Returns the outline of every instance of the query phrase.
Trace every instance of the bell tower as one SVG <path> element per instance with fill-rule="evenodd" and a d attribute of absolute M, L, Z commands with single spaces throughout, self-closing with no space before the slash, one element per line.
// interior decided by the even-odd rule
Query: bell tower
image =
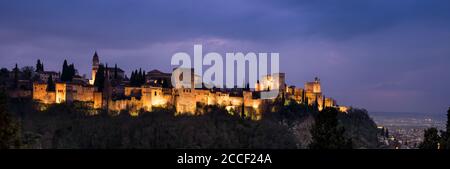
<path fill-rule="evenodd" d="M 321 92 L 321 88 L 320 79 L 318 77 L 315 77 L 313 89 L 314 94 L 315 93 L 323 93 Z"/>
<path fill-rule="evenodd" d="M 95 81 L 95 76 L 99 67 L 99 58 L 97 53 L 96 50 L 93 56 L 92 63 L 92 72 L 91 77 L 90 84 L 93 85 Z"/>

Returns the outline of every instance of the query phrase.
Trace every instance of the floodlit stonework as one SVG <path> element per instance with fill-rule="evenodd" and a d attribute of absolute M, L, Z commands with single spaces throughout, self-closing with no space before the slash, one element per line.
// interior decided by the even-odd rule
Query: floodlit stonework
<path fill-rule="evenodd" d="M 150 71 L 145 76 L 145 84 L 138 86 L 131 86 L 121 71 L 120 80 L 114 79 L 110 74 L 114 71 L 118 71 L 117 67 L 111 71 L 107 70 L 105 74 L 106 76 L 105 85 L 102 91 L 93 85 L 95 81 L 97 71 L 100 64 L 98 55 L 96 52 L 93 57 L 92 78 L 88 83 L 82 80 L 75 82 L 56 82 L 54 91 L 48 90 L 48 86 L 46 82 L 38 81 L 33 83 L 32 99 L 44 104 L 49 104 L 71 102 L 77 101 L 91 103 L 92 107 L 96 109 L 102 109 L 117 113 L 124 111 L 136 116 L 143 111 L 151 111 L 156 107 L 160 107 L 164 108 L 173 107 L 176 109 L 176 115 L 201 115 L 203 112 L 198 110 L 199 106 L 212 105 L 217 105 L 225 108 L 231 113 L 240 113 L 255 120 L 261 119 L 261 108 L 265 101 L 259 97 L 260 92 L 271 90 L 279 90 L 279 97 L 289 98 L 299 103 L 307 103 L 311 105 L 317 104 L 320 111 L 324 107 L 337 107 L 335 99 L 330 98 L 326 98 L 322 93 L 320 81 L 317 77 L 313 82 L 307 82 L 304 88 L 297 88 L 294 86 L 287 87 L 285 83 L 285 74 L 281 73 L 274 75 L 265 76 L 255 84 L 255 89 L 239 89 L 235 88 L 229 89 L 186 88 L 178 82 L 174 82 L 179 88 L 171 86 L 171 73 L 164 73 L 157 70 Z M 195 77 L 192 73 L 191 84 L 196 83 Z M 341 105 L 340 110 L 347 111 Z"/>

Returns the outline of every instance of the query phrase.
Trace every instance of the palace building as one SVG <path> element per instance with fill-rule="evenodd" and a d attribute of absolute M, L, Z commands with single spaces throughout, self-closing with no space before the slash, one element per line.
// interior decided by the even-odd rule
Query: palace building
<path fill-rule="evenodd" d="M 70 82 L 63 82 L 56 80 L 54 90 L 48 88 L 48 84 L 42 80 L 33 83 L 32 98 L 44 104 L 54 104 L 77 101 L 89 103 L 94 109 L 103 109 L 113 113 L 119 113 L 123 111 L 127 111 L 132 115 L 137 115 L 143 111 L 150 111 L 157 107 L 173 107 L 176 111 L 176 115 L 186 114 L 193 115 L 200 115 L 203 111 L 199 110 L 198 107 L 209 105 L 216 105 L 224 107 L 231 113 L 240 113 L 252 119 L 257 120 L 261 118 L 261 105 L 265 104 L 265 100 L 260 98 L 261 91 L 275 90 L 279 90 L 279 95 L 294 100 L 299 103 L 307 103 L 310 105 L 317 105 L 320 111 L 324 107 L 337 107 L 335 99 L 327 98 L 322 94 L 320 81 L 317 77 L 313 82 L 307 82 L 303 88 L 297 88 L 294 86 L 287 87 L 285 83 L 285 74 L 281 73 L 274 75 L 269 75 L 265 76 L 255 84 L 255 89 L 251 89 L 247 88 L 243 89 L 234 88 L 228 89 L 221 89 L 193 88 L 198 81 L 191 68 L 191 87 L 185 87 L 178 81 L 173 84 L 178 85 L 173 87 L 171 81 L 172 73 L 165 73 L 158 70 L 153 70 L 145 74 L 145 83 L 141 85 L 137 86 L 130 85 L 130 81 L 125 75 L 124 71 L 116 66 L 113 68 L 106 67 L 104 85 L 102 89 L 94 86 L 97 72 L 101 63 L 97 52 L 95 52 L 92 59 L 92 75 L 90 80 L 77 80 Z M 180 77 L 175 79 L 182 79 L 182 73 Z"/>

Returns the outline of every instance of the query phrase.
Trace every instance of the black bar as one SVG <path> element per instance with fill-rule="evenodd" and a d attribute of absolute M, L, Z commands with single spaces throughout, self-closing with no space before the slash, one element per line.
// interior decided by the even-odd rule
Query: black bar
<path fill-rule="evenodd" d="M 80 167 L 93 166 L 104 167 L 108 166 L 115 167 L 124 167 L 129 168 L 143 166 L 147 166 L 152 169 L 155 166 L 163 166 L 169 168 L 281 168 L 302 168 L 307 166 L 314 167 L 352 167 L 350 168 L 373 167 L 388 168 L 395 167 L 420 166 L 429 167 L 442 164 L 450 159 L 450 151 L 404 150 L 200 150 L 191 149 L 187 150 L 0 150 L 0 159 L 1 164 L 10 164 L 14 166 L 38 166 L 42 165 L 56 167 Z M 181 164 L 177 161 L 180 156 L 186 155 L 195 156 L 212 156 L 209 165 L 201 164 Z M 251 163 L 251 161 L 245 161 L 245 153 L 250 159 L 254 153 L 258 157 L 261 153 L 263 157 L 270 156 L 270 163 Z M 236 163 L 222 163 L 223 159 L 223 153 Z M 237 163 L 239 153 L 241 163 Z M 231 153 L 235 155 L 230 157 Z"/>

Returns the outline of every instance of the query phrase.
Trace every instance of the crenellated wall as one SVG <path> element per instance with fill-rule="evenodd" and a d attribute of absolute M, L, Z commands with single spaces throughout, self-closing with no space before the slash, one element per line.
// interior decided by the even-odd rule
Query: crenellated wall
<path fill-rule="evenodd" d="M 266 102 L 254 95 L 255 91 L 226 92 L 214 91 L 207 89 L 183 88 L 165 88 L 148 85 L 149 84 L 138 87 L 124 87 L 123 97 L 104 97 L 106 93 L 97 92 L 94 86 L 91 85 L 59 82 L 55 84 L 56 92 L 47 91 L 47 83 L 33 83 L 33 99 L 45 104 L 60 103 L 76 101 L 93 102 L 93 108 L 98 109 L 106 109 L 110 111 L 119 112 L 123 110 L 127 110 L 133 115 L 138 115 L 141 110 L 150 112 L 155 107 L 165 107 L 174 106 L 176 110 L 176 115 L 186 114 L 189 115 L 198 115 L 203 112 L 197 110 L 199 105 L 217 105 L 225 108 L 231 112 L 235 112 L 255 120 L 261 119 L 261 107 Z M 336 101 L 331 98 L 327 98 L 322 95 L 320 83 L 317 79 L 313 82 L 309 82 L 305 84 L 305 89 L 297 88 L 293 86 L 286 88 L 284 84 L 284 74 L 276 79 L 270 79 L 271 75 L 266 77 L 259 86 L 262 88 L 266 87 L 280 90 L 283 95 L 300 103 L 304 103 L 307 101 L 309 105 L 317 104 L 320 111 L 324 107 L 336 107 Z"/>
<path fill-rule="evenodd" d="M 45 83 L 34 83 L 33 86 L 33 91 L 32 98 L 35 100 L 37 100 L 42 103 L 47 104 L 51 104 L 56 102 L 56 95 L 54 91 L 47 91 L 47 84 Z"/>

